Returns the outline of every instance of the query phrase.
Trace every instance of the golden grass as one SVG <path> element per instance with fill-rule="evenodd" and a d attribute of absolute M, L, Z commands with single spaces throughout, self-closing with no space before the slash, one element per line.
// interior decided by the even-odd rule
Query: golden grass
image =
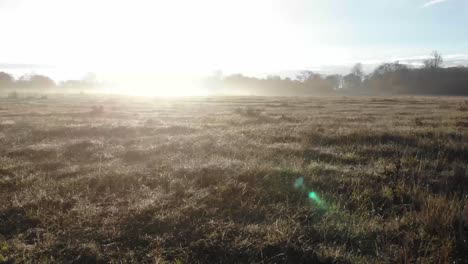
<path fill-rule="evenodd" d="M 18 97 L 0 98 L 0 262 L 39 262 L 106 263 L 110 262 L 171 263 L 390 263 L 400 262 L 435 263 L 464 262 L 467 258 L 468 234 L 466 194 L 468 187 L 467 169 L 468 153 L 466 115 L 464 98 L 406 97 L 384 98 L 357 97 L 293 98 L 232 97 L 169 99 L 105 96 L 69 96 L 50 95 L 46 98 Z"/>

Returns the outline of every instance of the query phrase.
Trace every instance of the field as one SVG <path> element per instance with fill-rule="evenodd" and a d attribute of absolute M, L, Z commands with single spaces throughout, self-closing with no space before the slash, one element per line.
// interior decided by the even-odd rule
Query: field
<path fill-rule="evenodd" d="M 464 200 L 468 192 L 468 102 L 466 98 L 432 97 L 375 97 L 285 98 L 239 97 L 187 98 L 172 99 L 82 95 L 48 95 L 0 99 L 0 263 L 129 263 L 468 263 L 468 203 Z"/>

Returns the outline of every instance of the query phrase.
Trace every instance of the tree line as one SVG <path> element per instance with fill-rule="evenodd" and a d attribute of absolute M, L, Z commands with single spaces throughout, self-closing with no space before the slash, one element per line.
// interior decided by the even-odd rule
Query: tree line
<path fill-rule="evenodd" d="M 373 72 L 366 75 L 363 70 L 362 64 L 358 63 L 351 70 L 349 74 L 343 75 L 338 74 L 324 75 L 308 71 L 301 72 L 294 78 L 282 78 L 278 76 L 270 76 L 263 78 L 247 77 L 239 74 L 227 76 L 216 80 L 227 91 L 236 91 L 247 94 L 270 95 L 327 95 L 338 94 L 363 95 L 468 95 L 468 67 L 443 67 L 444 62 L 440 53 L 434 51 L 429 59 L 424 60 L 421 67 L 414 67 L 398 62 L 384 63 L 375 68 Z"/>
<path fill-rule="evenodd" d="M 294 78 L 283 78 L 279 76 L 269 76 L 265 78 L 249 77 L 239 74 L 224 76 L 218 72 L 213 76 L 205 79 L 203 85 L 214 93 L 264 95 L 289 95 L 296 96 L 319 95 L 347 94 L 352 95 L 397 95 L 401 94 L 422 95 L 468 95 L 468 67 L 443 67 L 443 59 L 439 52 L 433 52 L 430 58 L 423 61 L 423 67 L 413 67 L 398 62 L 384 63 L 375 68 L 371 73 L 366 75 L 361 64 L 356 64 L 351 70 L 349 74 L 344 75 L 336 74 L 326 75 L 315 73 L 311 71 L 302 71 Z M 8 73 L 0 72 L 0 88 L 49 88 L 53 87 L 62 88 L 94 88 L 98 87 L 95 74 L 88 74 L 83 80 L 71 80 L 58 83 L 45 75 L 26 75 L 16 79 Z"/>
<path fill-rule="evenodd" d="M 44 75 L 34 74 L 30 74 L 24 75 L 18 78 L 14 78 L 14 76 L 8 73 L 4 72 L 0 72 L 0 89 L 38 89 L 61 88 L 80 88 L 78 89 L 92 88 L 97 86 L 97 79 L 95 74 L 91 73 L 87 74 L 83 79 L 79 80 L 68 80 L 59 82 L 55 82 L 52 78 Z"/>

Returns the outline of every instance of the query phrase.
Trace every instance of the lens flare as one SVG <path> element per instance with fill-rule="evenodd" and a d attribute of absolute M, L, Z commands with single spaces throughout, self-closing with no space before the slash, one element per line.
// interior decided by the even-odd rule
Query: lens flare
<path fill-rule="evenodd" d="M 308 193 L 308 198 L 316 204 L 321 207 L 325 207 L 325 203 L 323 201 L 315 191 L 311 191 L 309 192 Z M 294 188 L 298 189 L 303 188 L 303 190 L 307 188 L 306 187 L 304 183 L 304 177 L 299 177 L 301 178 L 297 178 L 294 183 Z"/>
<path fill-rule="evenodd" d="M 294 187 L 297 189 L 303 187 L 304 185 L 304 179 L 305 178 L 301 177 L 297 179 L 296 180 L 294 184 Z"/>
<path fill-rule="evenodd" d="M 309 198 L 319 204 L 323 203 L 322 202 L 322 201 L 318 196 L 316 192 L 309 192 Z"/>

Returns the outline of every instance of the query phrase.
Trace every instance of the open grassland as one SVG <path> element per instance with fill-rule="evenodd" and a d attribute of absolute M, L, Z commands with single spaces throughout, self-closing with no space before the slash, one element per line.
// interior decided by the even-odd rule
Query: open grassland
<path fill-rule="evenodd" d="M 352 97 L 316 98 L 193 98 L 165 100 L 151 98 L 59 95 L 35 98 L 0 98 L 0 262 L 123 263 L 393 263 L 466 263 L 468 258 L 468 209 L 463 200 L 468 191 L 468 104 L 465 98 L 433 98 L 411 97 L 389 98 Z"/>

